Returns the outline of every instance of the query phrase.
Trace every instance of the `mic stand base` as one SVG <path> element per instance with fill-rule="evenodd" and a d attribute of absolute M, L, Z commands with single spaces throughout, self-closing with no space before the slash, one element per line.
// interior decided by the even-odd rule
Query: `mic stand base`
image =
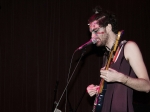
<path fill-rule="evenodd" d="M 55 109 L 54 112 L 63 112 L 61 110 L 57 109 Z"/>

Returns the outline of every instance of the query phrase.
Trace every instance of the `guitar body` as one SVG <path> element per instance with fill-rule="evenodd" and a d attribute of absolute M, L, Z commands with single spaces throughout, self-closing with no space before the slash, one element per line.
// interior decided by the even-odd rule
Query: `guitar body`
<path fill-rule="evenodd" d="M 92 112 L 101 112 L 103 105 L 104 97 L 106 92 L 107 84 L 106 86 L 107 82 L 104 82 L 104 88 L 102 92 L 101 93 L 96 95 L 94 102 L 94 104 Z"/>

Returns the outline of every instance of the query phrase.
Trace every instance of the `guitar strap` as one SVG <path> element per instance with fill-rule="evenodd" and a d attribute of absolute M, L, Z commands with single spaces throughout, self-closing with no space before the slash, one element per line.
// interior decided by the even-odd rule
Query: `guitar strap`
<path fill-rule="evenodd" d="M 121 45 L 123 45 L 128 41 L 124 40 L 122 41 L 121 41 L 114 56 L 112 61 L 115 62 L 116 62 L 116 61 L 118 58 L 123 46 Z"/>

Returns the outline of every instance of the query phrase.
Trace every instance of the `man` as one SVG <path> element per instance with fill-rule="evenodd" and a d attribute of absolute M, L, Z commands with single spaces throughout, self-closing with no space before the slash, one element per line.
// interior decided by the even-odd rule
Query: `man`
<path fill-rule="evenodd" d="M 144 92 L 148 93 L 150 90 L 150 83 L 148 73 L 145 65 L 143 61 L 142 55 L 139 48 L 135 42 L 131 41 L 128 41 L 121 44 L 119 44 L 119 49 L 113 58 L 113 61 L 110 66 L 106 71 L 105 66 L 105 64 L 103 64 L 103 68 L 100 69 L 100 78 L 104 79 L 107 84 L 106 92 L 104 96 L 103 106 L 101 112 L 134 112 L 134 110 L 132 104 L 132 98 L 133 90 L 141 91 Z M 96 12 L 89 20 L 89 29 L 91 33 L 91 38 L 95 38 L 97 41 L 96 46 L 105 46 L 107 50 L 107 51 L 111 52 L 111 50 L 113 47 L 115 42 L 118 35 L 117 27 L 117 23 L 116 19 L 114 15 L 108 12 L 104 12 L 101 10 L 96 10 Z M 99 88 L 100 87 L 93 84 L 92 84 L 87 87 L 87 91 L 90 96 L 93 96 L 97 94 Z M 107 61 L 108 57 L 109 58 L 108 55 L 106 60 L 103 61 Z M 104 57 L 106 57 L 105 54 Z"/>

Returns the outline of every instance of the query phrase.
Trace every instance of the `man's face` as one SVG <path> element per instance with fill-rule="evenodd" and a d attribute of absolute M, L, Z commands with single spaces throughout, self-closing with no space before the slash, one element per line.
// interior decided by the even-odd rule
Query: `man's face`
<path fill-rule="evenodd" d="M 98 46 L 104 46 L 106 43 L 108 37 L 106 32 L 106 28 L 102 27 L 99 25 L 97 20 L 94 21 L 89 24 L 89 29 L 91 33 L 91 38 L 96 38 L 98 42 L 95 44 Z"/>

